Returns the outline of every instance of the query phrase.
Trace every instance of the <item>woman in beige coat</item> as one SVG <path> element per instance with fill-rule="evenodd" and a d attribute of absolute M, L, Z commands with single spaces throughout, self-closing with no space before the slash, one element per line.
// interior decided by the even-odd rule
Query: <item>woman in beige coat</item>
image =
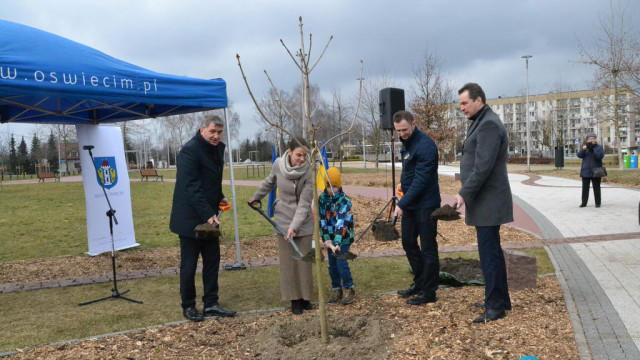
<path fill-rule="evenodd" d="M 311 249 L 314 226 L 312 207 L 313 193 L 313 183 L 311 167 L 307 161 L 307 156 L 310 146 L 306 140 L 293 137 L 289 143 L 287 151 L 273 163 L 271 172 L 248 203 L 252 204 L 266 196 L 277 184 L 278 192 L 277 198 L 274 203 L 274 220 L 279 227 L 287 230 L 287 236 L 294 241 L 302 253 L 306 253 Z M 278 236 L 281 293 L 283 301 L 291 301 L 291 309 L 294 314 L 302 314 L 304 310 L 312 310 L 311 301 L 313 297 L 312 264 L 293 259 L 297 255 L 289 242 L 283 236 Z"/>

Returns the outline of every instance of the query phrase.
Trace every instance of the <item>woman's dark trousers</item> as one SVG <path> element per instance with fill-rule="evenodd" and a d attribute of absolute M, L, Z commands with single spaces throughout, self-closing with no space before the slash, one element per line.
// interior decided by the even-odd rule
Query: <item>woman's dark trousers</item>
<path fill-rule="evenodd" d="M 601 188 L 600 190 L 601 178 L 599 177 L 593 177 L 591 178 L 582 178 L 582 205 L 586 205 L 588 201 L 589 197 L 589 191 L 590 183 L 592 181 L 596 207 L 601 204 Z"/>

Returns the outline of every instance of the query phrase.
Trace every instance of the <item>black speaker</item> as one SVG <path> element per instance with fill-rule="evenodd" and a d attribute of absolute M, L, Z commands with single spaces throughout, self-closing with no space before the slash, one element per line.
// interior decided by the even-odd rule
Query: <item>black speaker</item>
<path fill-rule="evenodd" d="M 385 130 L 390 130 L 394 129 L 393 122 L 393 115 L 398 111 L 405 110 L 404 90 L 396 88 L 385 88 L 379 91 L 379 108 L 381 128 Z"/>

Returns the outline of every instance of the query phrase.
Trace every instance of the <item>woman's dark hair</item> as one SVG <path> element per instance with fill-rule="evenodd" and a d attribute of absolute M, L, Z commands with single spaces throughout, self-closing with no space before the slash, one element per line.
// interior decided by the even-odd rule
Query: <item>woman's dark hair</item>
<path fill-rule="evenodd" d="M 469 97 L 471 101 L 475 101 L 479 96 L 481 99 L 483 104 L 486 104 L 486 97 L 484 92 L 482 88 L 476 83 L 468 83 L 458 90 L 459 95 L 463 93 L 464 91 L 468 91 Z"/>
<path fill-rule="evenodd" d="M 298 137 L 292 137 L 288 144 L 288 149 L 291 151 L 295 150 L 295 149 L 300 147 L 304 148 L 307 152 L 309 151 L 311 147 L 309 143 L 304 138 Z"/>

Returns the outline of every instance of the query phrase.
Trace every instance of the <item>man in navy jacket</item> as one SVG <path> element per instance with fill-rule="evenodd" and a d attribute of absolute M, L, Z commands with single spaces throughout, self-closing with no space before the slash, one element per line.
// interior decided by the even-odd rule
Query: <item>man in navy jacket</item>
<path fill-rule="evenodd" d="M 170 221 L 170 230 L 179 235 L 181 252 L 180 279 L 180 290 L 184 317 L 192 321 L 202 321 L 205 317 L 216 316 L 233 316 L 237 312 L 223 309 L 218 303 L 218 272 L 220 260 L 219 238 L 196 238 L 194 228 L 201 223 L 220 224 L 217 216 L 219 203 L 224 197 L 222 190 L 222 176 L 224 164 L 224 154 L 225 144 L 220 142 L 224 124 L 218 115 L 207 115 L 199 131 L 184 145 L 177 158 L 177 175 Z M 196 309 L 196 291 L 194 278 L 199 254 L 202 254 L 203 264 L 202 277 L 204 292 L 202 299 L 204 304 L 204 316 Z"/>
<path fill-rule="evenodd" d="M 439 190 L 437 169 L 438 165 L 438 153 L 437 148 L 433 140 L 415 126 L 413 116 L 410 112 L 402 110 L 395 113 L 393 117 L 394 126 L 403 144 L 401 151 L 402 161 L 401 187 L 404 194 L 397 204 L 393 216 L 401 216 L 402 234 L 402 244 L 414 274 L 414 283 L 407 289 L 398 291 L 399 296 L 406 297 L 418 294 L 406 302 L 412 305 L 419 305 L 436 301 L 436 293 L 439 283 L 439 270 L 438 247 L 436 240 L 437 228 L 437 221 L 431 218 L 431 213 L 440 206 L 441 200 Z M 420 239 L 420 247 L 417 242 L 418 235 Z"/>

